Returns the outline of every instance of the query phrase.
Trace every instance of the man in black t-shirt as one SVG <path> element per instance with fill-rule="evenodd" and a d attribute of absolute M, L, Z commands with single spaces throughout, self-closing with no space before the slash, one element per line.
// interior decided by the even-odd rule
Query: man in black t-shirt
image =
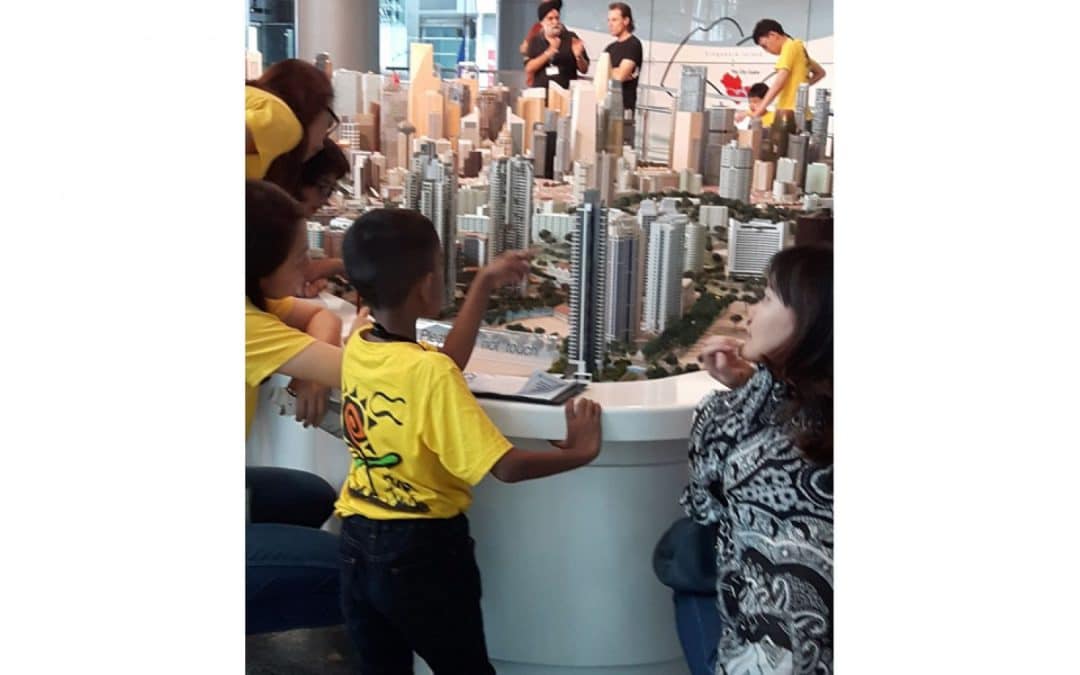
<path fill-rule="evenodd" d="M 609 33 L 617 39 L 605 48 L 611 59 L 611 79 L 622 81 L 622 89 L 624 113 L 624 143 L 634 145 L 634 114 L 636 103 L 638 82 L 643 56 L 642 44 L 638 38 L 632 34 L 634 25 L 631 8 L 624 2 L 614 2 L 609 5 L 608 22 Z"/>
<path fill-rule="evenodd" d="M 570 81 L 578 78 L 578 72 L 584 73 L 588 71 L 589 59 L 582 41 L 576 34 L 570 31 L 561 23 L 560 16 L 561 0 L 549 0 L 539 4 L 538 17 L 544 29 L 529 42 L 525 63 L 526 73 L 533 76 L 533 87 L 547 88 L 549 80 L 556 82 L 561 86 L 568 89 Z"/>

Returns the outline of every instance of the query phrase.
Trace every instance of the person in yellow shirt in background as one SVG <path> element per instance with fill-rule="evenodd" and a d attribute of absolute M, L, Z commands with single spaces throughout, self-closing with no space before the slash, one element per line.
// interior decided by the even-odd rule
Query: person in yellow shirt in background
<path fill-rule="evenodd" d="M 746 117 L 750 116 L 754 107 L 760 105 L 768 91 L 768 86 L 764 83 L 756 83 L 749 89 L 747 97 L 748 110 L 737 112 L 735 118 L 737 122 L 742 122 Z M 775 116 L 773 112 L 767 110 L 761 117 L 763 127 L 771 127 Z"/>
<path fill-rule="evenodd" d="M 349 162 L 344 153 L 334 140 L 328 137 L 323 140 L 323 149 L 303 164 L 298 194 L 293 195 L 300 203 L 303 209 L 305 219 L 311 219 L 321 207 L 326 204 L 333 193 L 338 181 L 349 173 Z M 300 297 L 311 298 L 316 297 L 328 284 L 327 277 L 345 274 L 343 259 L 337 258 L 312 259 L 305 271 L 305 282 Z"/>
<path fill-rule="evenodd" d="M 246 181 L 246 287 L 245 340 L 246 429 L 250 430 L 260 384 L 274 372 L 294 376 L 291 386 L 298 392 L 297 418 L 307 424 L 317 424 L 325 412 L 328 388 L 339 386 L 341 367 L 341 321 L 333 314 L 315 304 L 292 298 L 301 284 L 307 259 L 307 239 L 301 206 L 275 184 L 259 181 Z M 254 634 L 341 624 L 337 537 L 320 529 L 332 512 L 336 490 L 321 477 L 307 472 L 279 467 L 247 466 L 246 473 L 248 512 L 246 530 L 246 633 Z"/>
<path fill-rule="evenodd" d="M 342 372 L 342 414 L 344 439 L 353 461 L 335 508 L 342 519 L 342 604 L 347 629 L 359 655 L 359 673 L 411 673 L 414 651 L 437 673 L 495 674 L 486 650 L 480 602 L 480 579 L 465 513 L 472 501 L 471 488 L 489 473 L 502 482 L 515 482 L 557 474 L 588 464 L 599 454 L 601 439 L 599 404 L 586 400 L 569 401 L 565 409 L 567 436 L 553 451 L 528 451 L 514 447 L 492 423 L 469 390 L 462 372 L 468 362 L 490 294 L 502 285 L 521 281 L 529 272 L 529 254 L 510 250 L 478 272 L 442 349 L 416 341 L 416 318 L 437 316 L 443 304 L 443 255 L 432 221 L 415 211 L 378 209 L 361 215 L 345 234 L 343 249 L 348 278 L 370 305 L 376 321 L 359 329 L 346 342 Z"/>
<path fill-rule="evenodd" d="M 274 64 L 257 80 L 247 82 L 245 89 L 246 153 L 246 179 L 265 179 L 277 184 L 291 194 L 295 194 L 298 187 L 302 164 L 311 158 L 323 148 L 323 140 L 339 123 L 332 109 L 333 91 L 329 78 L 312 64 L 296 59 L 289 59 Z"/>
<path fill-rule="evenodd" d="M 277 186 L 261 181 L 246 181 L 246 291 L 245 316 L 246 350 L 246 423 L 249 427 L 255 410 L 259 385 L 273 373 L 278 372 L 294 377 L 290 388 L 297 393 L 297 420 L 315 426 L 325 413 L 329 389 L 340 384 L 341 348 L 341 323 L 338 317 L 318 304 L 295 299 L 304 282 L 304 272 L 309 262 L 307 233 L 301 206 Z"/>
<path fill-rule="evenodd" d="M 772 83 L 763 98 L 755 105 L 751 105 L 750 114 L 755 117 L 761 117 L 766 114 L 769 105 L 775 101 L 777 110 L 795 110 L 798 88 L 804 82 L 812 85 L 824 78 L 826 73 L 822 67 L 810 58 L 802 41 L 791 37 L 785 33 L 782 27 L 777 21 L 770 19 L 763 19 L 756 24 L 752 35 L 753 41 L 770 54 L 778 56 L 775 67 L 776 73 Z"/>
<path fill-rule="evenodd" d="M 280 186 L 298 200 L 305 200 L 306 177 L 333 163 L 335 172 L 343 162 L 345 174 L 349 171 L 348 160 L 328 136 L 339 123 L 332 109 L 333 93 L 331 82 L 323 72 L 311 64 L 297 59 L 290 59 L 273 64 L 258 80 L 248 82 L 245 88 L 246 148 L 246 179 L 265 179 Z M 344 271 L 341 258 L 311 261 L 305 272 L 306 285 L 303 297 L 313 297 L 312 289 L 326 285 L 321 280 Z"/>

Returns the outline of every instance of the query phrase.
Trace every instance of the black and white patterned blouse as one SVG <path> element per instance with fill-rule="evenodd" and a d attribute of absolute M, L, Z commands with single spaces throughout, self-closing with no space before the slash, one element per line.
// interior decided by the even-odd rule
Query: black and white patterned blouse
<path fill-rule="evenodd" d="M 783 426 L 774 422 L 777 411 L 789 400 L 790 390 L 762 366 L 742 388 L 707 395 L 696 409 L 691 433 L 689 458 L 690 482 L 680 501 L 689 517 L 702 524 L 718 524 L 717 573 L 718 606 L 723 626 L 718 648 L 717 675 L 832 674 L 833 487 L 831 466 L 816 466 L 803 458 Z"/>

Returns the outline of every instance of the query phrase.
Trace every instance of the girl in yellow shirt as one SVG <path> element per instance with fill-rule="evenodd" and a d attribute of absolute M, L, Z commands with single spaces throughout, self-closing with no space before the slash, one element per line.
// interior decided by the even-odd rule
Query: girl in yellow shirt
<path fill-rule="evenodd" d="M 341 380 L 341 323 L 337 316 L 316 304 L 294 299 L 304 282 L 304 273 L 309 262 L 306 230 L 301 206 L 277 186 L 261 181 L 247 181 L 246 188 L 245 344 L 246 424 L 249 428 L 255 410 L 259 385 L 276 371 L 296 378 L 291 386 L 297 393 L 297 419 L 309 424 L 317 424 L 325 413 L 329 389 L 339 387 Z"/>
<path fill-rule="evenodd" d="M 296 59 L 289 59 L 272 65 L 258 80 L 248 82 L 245 92 L 246 134 L 246 178 L 251 179 L 265 179 L 277 184 L 291 194 L 297 193 L 302 164 L 323 149 L 323 139 L 337 126 L 337 118 L 332 109 L 333 91 L 329 78 L 312 64 Z"/>

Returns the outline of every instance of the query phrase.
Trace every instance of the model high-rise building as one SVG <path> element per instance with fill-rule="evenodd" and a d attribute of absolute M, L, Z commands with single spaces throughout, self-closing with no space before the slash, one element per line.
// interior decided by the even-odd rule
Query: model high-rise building
<path fill-rule="evenodd" d="M 773 255 L 783 249 L 786 232 L 786 223 L 782 221 L 775 223 L 765 220 L 754 219 L 746 224 L 733 219 L 729 224 L 728 245 L 728 276 L 762 277 Z"/>
<path fill-rule="evenodd" d="M 574 196 L 579 202 L 584 200 L 584 195 L 587 190 L 596 189 L 596 170 L 593 162 L 579 161 L 573 162 L 573 176 L 572 183 Z"/>
<path fill-rule="evenodd" d="M 441 117 L 442 108 L 441 81 L 435 72 L 433 50 L 433 45 L 428 43 L 411 43 L 410 54 L 408 118 L 416 128 L 418 134 L 431 136 L 438 139 L 442 134 L 442 129 L 430 129 L 429 125 L 431 113 L 438 111 Z"/>
<path fill-rule="evenodd" d="M 457 224 L 459 236 L 463 236 L 466 234 L 482 234 L 490 237 L 492 233 L 491 219 L 488 215 L 472 214 L 462 214 L 457 217 Z"/>
<path fill-rule="evenodd" d="M 533 128 L 532 133 L 532 147 L 534 167 L 534 176 L 541 178 L 551 178 L 545 172 L 545 168 L 547 153 L 547 133 L 543 123 L 536 123 Z"/>
<path fill-rule="evenodd" d="M 614 341 L 630 344 L 636 341 L 641 322 L 641 310 L 643 293 L 644 249 L 640 230 L 634 217 L 625 215 L 615 218 L 608 228 L 606 277 L 605 284 L 607 290 L 605 314 L 605 339 L 607 343 Z"/>
<path fill-rule="evenodd" d="M 506 122 L 507 108 L 501 91 L 494 89 L 485 89 L 479 93 L 477 104 L 477 110 L 479 122 L 479 134 L 481 140 L 486 139 L 491 143 L 496 141 Z"/>
<path fill-rule="evenodd" d="M 571 80 L 571 154 L 574 161 L 594 162 L 596 146 L 596 108 L 597 102 L 596 93 L 593 83 L 583 80 Z"/>
<path fill-rule="evenodd" d="M 357 71 L 342 69 L 336 69 L 331 79 L 334 94 L 333 101 L 333 109 L 342 121 L 351 121 L 354 116 L 367 111 L 363 98 L 363 74 Z"/>
<path fill-rule="evenodd" d="M 831 108 L 831 90 L 819 88 L 815 93 L 815 100 L 813 112 L 814 116 L 811 125 L 811 137 L 808 142 L 807 157 L 808 162 L 821 162 L 827 159 L 832 154 L 831 141 L 829 134 L 829 128 Z"/>
<path fill-rule="evenodd" d="M 559 181 L 563 180 L 564 175 L 571 171 L 571 161 L 570 142 L 572 132 L 571 119 L 568 115 L 559 118 L 556 124 L 556 145 L 553 163 L 553 179 Z"/>
<path fill-rule="evenodd" d="M 540 232 L 545 230 L 549 232 L 556 241 L 564 241 L 567 234 L 574 231 L 576 219 L 573 215 L 566 213 L 533 213 L 533 235 L 534 241 L 540 239 Z"/>
<path fill-rule="evenodd" d="M 681 315 L 681 281 L 684 265 L 686 215 L 667 214 L 658 218 L 651 226 L 646 266 L 646 281 L 643 314 L 643 328 L 647 331 L 658 334 L 664 331 L 670 322 Z"/>
<path fill-rule="evenodd" d="M 579 210 L 572 244 L 571 259 L 570 310 L 568 344 L 568 363 L 574 367 L 578 376 L 585 377 L 587 373 L 595 375 L 602 370 L 606 351 L 604 314 L 607 304 L 606 281 L 606 251 L 608 234 L 606 220 L 606 210 L 600 205 L 600 193 L 595 190 L 587 190 Z"/>
<path fill-rule="evenodd" d="M 683 65 L 678 105 L 678 111 L 704 113 L 706 97 L 705 91 L 706 87 L 707 70 L 706 66 L 697 66 Z"/>
<path fill-rule="evenodd" d="M 533 141 L 532 132 L 536 127 L 537 122 L 543 124 L 546 99 L 546 90 L 542 88 L 530 88 L 523 91 L 518 103 L 516 112 L 524 121 L 526 133 L 524 152 L 528 152 L 533 149 L 532 145 Z"/>
<path fill-rule="evenodd" d="M 715 205 L 702 205 L 699 209 L 699 222 L 709 228 L 722 227 L 726 230 L 728 226 L 729 210 L 727 206 Z"/>
<path fill-rule="evenodd" d="M 732 143 L 724 147 L 721 159 L 721 169 L 719 189 L 720 197 L 749 203 L 752 180 L 753 154 L 750 148 L 738 147 Z"/>
<path fill-rule="evenodd" d="M 796 131 L 802 132 L 807 130 L 807 120 L 809 109 L 809 84 L 804 82 L 799 85 L 796 94 L 795 115 Z"/>
<path fill-rule="evenodd" d="M 597 154 L 596 173 L 596 186 L 600 193 L 602 205 L 609 206 L 614 202 L 617 177 L 617 163 L 620 158 L 619 155 L 610 153 L 605 150 Z"/>
<path fill-rule="evenodd" d="M 771 162 L 756 160 L 754 164 L 752 190 L 757 191 L 765 191 L 770 190 L 775 178 L 776 166 Z"/>
<path fill-rule="evenodd" d="M 410 209 L 414 208 L 431 220 L 439 237 L 444 258 L 444 307 L 453 305 L 456 290 L 457 246 L 455 197 L 457 188 L 456 176 L 452 162 L 444 162 L 435 157 L 435 143 L 426 141 L 413 158 L 412 168 L 407 179 L 407 190 Z"/>
<path fill-rule="evenodd" d="M 703 113 L 680 110 L 675 112 L 671 130 L 670 153 L 670 166 L 672 170 L 677 171 L 687 168 L 695 172 L 701 172 L 704 155 L 704 125 L 705 117 Z"/>
<path fill-rule="evenodd" d="M 464 265 L 467 267 L 482 267 L 488 264 L 489 260 L 488 251 L 488 238 L 487 234 L 473 233 L 462 234 L 462 245 L 464 257 Z"/>
<path fill-rule="evenodd" d="M 707 236 L 706 228 L 702 224 L 688 220 L 685 226 L 684 272 L 700 273 L 704 269 L 705 247 Z"/>
<path fill-rule="evenodd" d="M 527 249 L 531 243 L 534 177 L 533 166 L 525 157 L 513 157 L 508 164 L 510 172 L 507 209 L 509 226 L 502 250 Z"/>
<path fill-rule="evenodd" d="M 808 166 L 807 171 L 805 187 L 805 193 L 815 193 L 819 195 L 827 195 L 831 194 L 831 173 L 828 165 L 824 163 L 813 163 Z"/>
<path fill-rule="evenodd" d="M 608 84 L 606 95 L 597 102 L 596 149 L 597 153 L 604 151 L 616 156 L 621 155 L 623 144 L 623 134 L 624 112 L 621 82 L 613 81 Z"/>
<path fill-rule="evenodd" d="M 399 148 L 399 125 L 408 118 L 408 93 L 407 88 L 401 85 L 398 77 L 395 75 L 389 79 L 382 92 L 382 102 L 380 110 L 380 125 L 381 140 L 380 147 L 387 160 L 388 168 L 407 167 L 408 148 Z"/>
<path fill-rule="evenodd" d="M 805 184 L 806 168 L 808 164 L 808 156 L 810 135 L 804 133 L 799 134 L 793 134 L 789 136 L 787 156 L 795 162 L 794 183 L 801 189 Z"/>
<path fill-rule="evenodd" d="M 507 250 L 524 249 L 530 247 L 533 211 L 532 199 L 534 179 L 533 164 L 527 157 L 493 159 L 489 172 L 489 206 L 488 211 L 492 224 L 491 256 L 496 256 Z"/>

